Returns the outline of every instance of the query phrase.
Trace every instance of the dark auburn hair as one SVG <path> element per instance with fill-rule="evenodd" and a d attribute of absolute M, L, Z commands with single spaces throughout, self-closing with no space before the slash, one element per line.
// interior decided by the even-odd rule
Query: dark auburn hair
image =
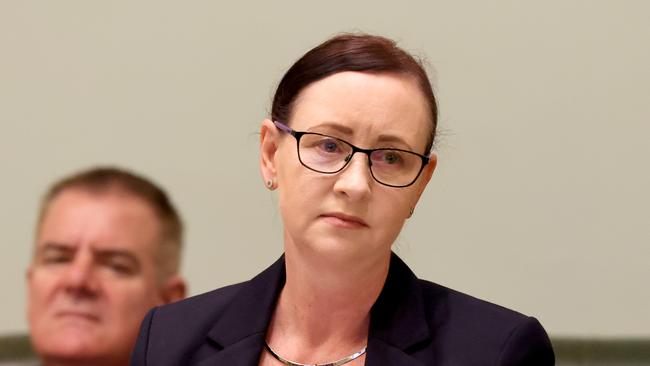
<path fill-rule="evenodd" d="M 95 167 L 68 176 L 54 183 L 47 192 L 42 201 L 37 226 L 37 236 L 51 203 L 59 194 L 66 190 L 77 189 L 98 195 L 121 193 L 129 194 L 146 202 L 154 211 L 161 224 L 160 245 L 155 252 L 156 260 L 160 267 L 158 272 L 164 277 L 178 273 L 179 268 L 182 243 L 183 229 L 181 218 L 164 190 L 148 179 L 123 169 L 112 167 Z"/>
<path fill-rule="evenodd" d="M 329 39 L 309 51 L 293 64 L 280 81 L 273 100 L 271 116 L 274 121 L 289 123 L 295 102 L 300 92 L 310 84 L 333 74 L 346 71 L 353 71 L 375 73 L 396 73 L 410 76 L 415 79 L 428 104 L 432 127 L 427 142 L 425 153 L 431 151 L 436 133 L 438 108 L 431 84 L 421 62 L 405 51 L 397 46 L 394 41 L 384 37 L 366 34 L 358 34 L 342 34 Z"/>

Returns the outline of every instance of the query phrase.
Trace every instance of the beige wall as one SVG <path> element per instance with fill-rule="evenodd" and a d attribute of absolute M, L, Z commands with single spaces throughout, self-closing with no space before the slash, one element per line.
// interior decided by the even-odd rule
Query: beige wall
<path fill-rule="evenodd" d="M 267 111 L 273 89 L 286 67 L 307 49 L 338 31 L 361 30 L 390 36 L 430 61 L 441 104 L 442 135 L 439 144 L 440 167 L 414 216 L 395 246 L 420 276 L 539 317 L 553 335 L 650 336 L 650 219 L 650 143 L 650 21 L 650 1 L 435 1 L 395 7 L 396 2 L 251 2 L 222 2 L 0 1 L 0 229 L 0 286 L 3 290 L 0 332 L 24 331 L 24 271 L 28 262 L 38 198 L 53 179 L 96 163 L 117 163 L 144 172 L 164 184 L 182 210 L 188 227 L 184 272 L 190 281 L 192 294 L 248 278 L 272 262 L 281 251 L 280 223 L 275 197 L 264 189 L 257 168 L 257 126 Z"/>

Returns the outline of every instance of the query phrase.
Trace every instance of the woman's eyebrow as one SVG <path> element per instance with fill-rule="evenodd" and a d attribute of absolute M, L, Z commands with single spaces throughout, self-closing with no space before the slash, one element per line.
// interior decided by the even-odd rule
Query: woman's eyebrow
<path fill-rule="evenodd" d="M 316 125 L 311 127 L 307 131 L 311 132 L 315 129 L 324 128 L 331 129 L 348 136 L 352 136 L 354 133 L 353 129 L 344 125 L 335 122 L 331 122 L 327 121 Z M 402 145 L 401 149 L 402 148 L 409 150 L 414 151 L 413 147 L 400 137 L 390 134 L 380 134 L 377 140 L 378 143 L 391 143 L 395 144 Z"/>
<path fill-rule="evenodd" d="M 413 150 L 413 148 L 403 139 L 397 136 L 393 135 L 391 135 L 383 134 L 379 136 L 377 141 L 381 143 L 395 143 L 403 145 L 409 150 Z"/>
<path fill-rule="evenodd" d="M 318 124 L 309 128 L 308 131 L 311 131 L 316 128 L 328 128 L 349 136 L 353 134 L 353 130 L 350 128 L 341 124 L 334 122 L 324 122 L 319 124 Z"/>

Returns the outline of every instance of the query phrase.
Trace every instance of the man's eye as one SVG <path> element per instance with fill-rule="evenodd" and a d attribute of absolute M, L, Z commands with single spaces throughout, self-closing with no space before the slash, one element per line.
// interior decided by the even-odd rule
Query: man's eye
<path fill-rule="evenodd" d="M 61 264 L 66 263 L 71 261 L 71 257 L 63 254 L 49 254 L 51 255 L 46 255 L 41 258 L 41 262 L 45 264 Z"/>
<path fill-rule="evenodd" d="M 112 271 L 119 274 L 124 274 L 126 275 L 131 274 L 135 271 L 134 270 L 132 266 L 128 264 L 118 260 L 108 260 L 104 262 L 104 265 Z"/>
<path fill-rule="evenodd" d="M 112 270 L 115 272 L 119 273 L 124 274 L 130 273 L 130 269 L 128 266 L 118 263 L 108 263 L 107 266 Z"/>
<path fill-rule="evenodd" d="M 126 274 L 131 272 L 129 267 L 119 264 L 113 264 L 109 266 L 116 272 Z"/>

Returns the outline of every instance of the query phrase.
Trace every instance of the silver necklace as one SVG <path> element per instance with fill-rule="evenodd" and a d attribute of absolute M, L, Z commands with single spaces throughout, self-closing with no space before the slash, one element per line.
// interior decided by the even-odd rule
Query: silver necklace
<path fill-rule="evenodd" d="M 270 346 L 266 341 L 265 346 L 267 351 L 276 359 L 282 363 L 286 365 L 293 366 L 339 366 L 347 363 L 354 360 L 362 355 L 366 352 L 367 347 L 363 347 L 360 351 L 354 353 L 339 360 L 333 362 L 314 364 L 305 364 L 292 361 L 286 359 L 277 354 Z"/>

